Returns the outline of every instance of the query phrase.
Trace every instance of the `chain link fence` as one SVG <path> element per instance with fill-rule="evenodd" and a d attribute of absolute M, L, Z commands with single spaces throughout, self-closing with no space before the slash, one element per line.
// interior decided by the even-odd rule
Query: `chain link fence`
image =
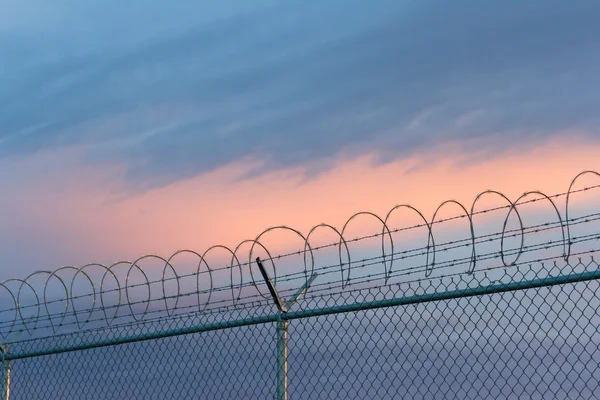
<path fill-rule="evenodd" d="M 598 330 L 600 319 L 600 267 L 591 261 L 573 266 L 567 265 L 554 271 L 570 278 L 560 281 L 531 267 L 506 272 L 501 283 L 491 284 L 482 273 L 454 282 L 434 282 L 359 290 L 337 299 L 328 297 L 306 299 L 303 305 L 313 316 L 292 316 L 289 321 L 289 399 L 388 399 L 411 398 L 433 399 L 534 398 L 600 398 L 600 334 Z M 268 399 L 276 397 L 276 322 L 253 323 L 249 325 L 172 336 L 156 339 L 63 352 L 11 360 L 11 399 Z M 15 350 L 25 356 L 40 343 L 20 342 Z M 69 346 L 86 340 L 76 335 L 62 339 Z M 139 334 L 145 328 L 134 326 L 130 334 Z M 174 328 L 178 321 L 168 321 L 165 327 Z M 519 289 L 511 290 L 510 284 L 518 284 Z M 478 296 L 477 289 L 487 292 Z M 345 312 L 344 305 L 353 306 Z M 534 279 L 524 278 L 534 273 Z"/>
<path fill-rule="evenodd" d="M 312 245 L 295 252 L 252 251 L 265 240 L 251 240 L 248 262 L 234 261 L 238 249 L 223 268 L 210 267 L 204 252 L 196 269 L 184 269 L 171 258 L 164 260 L 155 280 L 140 259 L 122 265 L 122 277 L 116 268 L 93 265 L 70 269 L 71 282 L 61 274 L 47 272 L 36 285 L 34 277 L 3 282 L 4 298 L 0 313 L 2 400 L 29 399 L 543 399 L 600 399 L 600 266 L 596 260 L 600 250 L 599 213 L 593 210 L 600 203 L 584 202 L 577 217 L 567 201 L 565 213 L 540 214 L 538 207 L 530 220 L 512 204 L 486 208 L 480 213 L 508 212 L 501 229 L 475 230 L 473 208 L 465 213 L 404 228 L 393 227 L 386 217 L 383 230 L 348 241 L 344 226 L 336 242 L 323 238 L 323 245 Z M 425 243 L 402 247 L 381 240 L 423 228 Z M 453 224 L 467 219 L 471 221 L 462 235 Z M 294 270 L 283 263 L 288 256 L 291 265 L 303 265 Z M 574 194 L 572 183 L 568 192 L 552 198 Z M 508 223 L 511 214 L 521 223 Z M 449 227 L 443 237 L 441 225 Z M 134 281 L 134 273 L 145 279 Z M 598 186 L 586 186 L 582 193 Z"/>

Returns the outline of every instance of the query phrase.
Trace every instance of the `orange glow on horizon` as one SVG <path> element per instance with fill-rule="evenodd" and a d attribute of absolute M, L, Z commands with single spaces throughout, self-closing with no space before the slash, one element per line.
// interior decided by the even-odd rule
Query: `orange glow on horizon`
<path fill-rule="evenodd" d="M 73 243 L 77 260 L 107 262 L 114 257 L 132 259 L 141 254 L 150 253 L 167 255 L 181 248 L 190 248 L 200 252 L 212 245 L 220 243 L 234 248 L 240 241 L 255 238 L 257 234 L 269 226 L 286 225 L 294 227 L 305 233 L 316 224 L 326 221 L 340 229 L 348 217 L 361 210 L 372 211 L 383 218 L 395 204 L 411 204 L 423 212 L 426 218 L 430 219 L 436 207 L 443 201 L 451 198 L 462 202 L 469 207 L 477 194 L 487 188 L 505 192 L 513 201 L 526 190 L 540 190 L 550 194 L 566 191 L 572 178 L 581 170 L 597 168 L 600 145 L 555 142 L 538 147 L 532 151 L 514 151 L 503 156 L 471 164 L 463 162 L 471 156 L 447 146 L 413 157 L 378 166 L 373 164 L 371 155 L 351 161 L 341 162 L 332 170 L 310 179 L 305 179 L 300 168 L 273 172 L 251 179 L 236 181 L 246 164 L 231 165 L 201 176 L 138 195 L 123 196 L 111 193 L 110 187 L 98 185 L 103 180 L 87 178 L 89 174 L 102 176 L 102 171 L 78 171 L 71 179 L 78 184 L 70 184 L 63 190 L 44 194 L 45 208 L 32 208 L 24 224 L 34 226 L 45 235 L 54 235 L 58 229 L 62 239 Z M 365 223 L 359 221 L 353 231 L 360 230 Z M 272 236 L 269 241 L 278 242 Z"/>

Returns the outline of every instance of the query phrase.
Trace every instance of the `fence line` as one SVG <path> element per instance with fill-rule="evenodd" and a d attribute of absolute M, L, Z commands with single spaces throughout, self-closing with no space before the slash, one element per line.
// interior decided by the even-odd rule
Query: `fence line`
<path fill-rule="evenodd" d="M 270 228 L 232 249 L 217 244 L 202 253 L 182 249 L 168 258 L 150 255 L 109 265 L 95 264 L 36 272 L 23 279 L 8 279 L 0 284 L 0 299 L 6 298 L 0 310 L 0 400 L 42 398 L 267 398 L 288 399 L 290 395 L 304 398 L 466 398 L 503 397 L 503 393 L 529 398 L 566 397 L 600 398 L 600 367 L 592 361 L 600 356 L 600 269 L 596 258 L 600 250 L 600 201 L 586 202 L 575 216 L 573 195 L 595 192 L 600 183 L 577 189 L 576 184 L 583 176 L 600 177 L 596 171 L 583 171 L 572 180 L 566 192 L 549 195 L 530 190 L 513 201 L 500 192 L 488 190 L 478 194 L 469 208 L 451 199 L 440 204 L 430 219 L 410 205 L 395 206 L 383 217 L 364 211 L 351 216 L 341 229 L 319 223 L 306 234 L 284 225 Z M 278 254 L 267 244 L 267 235 L 290 233 L 304 246 L 296 251 Z M 379 224 L 375 231 L 351 239 L 350 228 L 358 218 L 368 218 Z M 397 226 L 392 219 L 403 209 L 420 222 Z M 484 197 L 500 199 L 505 205 L 476 210 Z M 325 242 L 315 240 L 316 232 L 324 230 L 336 239 Z M 180 257 L 193 257 L 193 268 L 179 269 Z M 456 208 L 459 214 L 441 219 L 441 209 Z M 150 260 L 161 276 L 154 279 L 146 266 Z M 216 264 L 209 259 L 217 252 L 229 260 Z M 76 293 L 81 281 L 90 292 Z M 288 270 L 285 264 L 300 260 L 300 265 Z M 487 216 L 487 220 L 477 223 L 475 216 Z M 408 235 L 408 240 L 400 241 L 396 234 Z M 274 328 L 275 336 L 265 330 Z"/>
<path fill-rule="evenodd" d="M 160 332 L 149 332 L 144 334 L 127 337 L 122 337 L 101 342 L 75 344 L 69 347 L 58 348 L 22 354 L 9 354 L 4 356 L 4 360 L 16 360 L 90 349 L 151 340 L 175 336 L 241 327 L 276 322 L 280 320 L 292 320 L 390 307 L 402 306 L 462 298 L 495 294 L 514 291 L 556 286 L 600 279 L 600 270 L 589 271 L 516 282 L 498 284 L 416 295 L 341 305 L 337 306 L 286 312 L 281 315 L 277 313 L 263 316 L 196 326 Z M 595 262 L 592 257 L 591 262 Z"/>
<path fill-rule="evenodd" d="M 77 329 L 83 329 L 95 312 L 101 311 L 103 315 L 94 319 L 109 326 L 117 319 L 144 320 L 148 314 L 163 312 L 169 316 L 183 309 L 191 309 L 191 305 L 179 306 L 180 298 L 196 296 L 195 306 L 199 312 L 221 307 L 235 307 L 240 300 L 252 301 L 269 298 L 257 277 L 251 262 L 259 247 L 268 255 L 262 260 L 269 263 L 275 284 L 295 280 L 306 280 L 315 270 L 315 252 L 334 246 L 338 251 L 338 261 L 318 268 L 331 274 L 335 268 L 340 272 L 339 289 L 344 290 L 351 281 L 351 271 L 361 264 L 383 264 L 385 271 L 381 275 L 384 284 L 397 273 L 392 268 L 394 262 L 410 257 L 426 256 L 424 266 L 411 266 L 411 273 L 422 272 L 426 278 L 437 268 L 436 257 L 439 253 L 463 246 L 471 248 L 471 255 L 460 263 L 467 268 L 460 272 L 472 273 L 488 253 L 478 254 L 477 245 L 499 241 L 499 257 L 504 267 L 515 266 L 526 251 L 525 236 L 552 229 L 558 229 L 561 237 L 552 247 L 562 247 L 563 257 L 568 262 L 573 241 L 571 230 L 574 224 L 588 223 L 598 218 L 598 212 L 575 218 L 569 218 L 571 195 L 599 188 L 600 184 L 574 189 L 577 180 L 586 175 L 600 177 L 597 171 L 583 171 L 572 180 L 566 192 L 550 195 L 537 191 L 526 192 L 513 202 L 499 191 L 487 190 L 476 196 L 469 210 L 459 202 L 452 200 L 442 201 L 428 221 L 418 209 L 408 205 L 394 206 L 383 219 L 372 212 L 359 212 L 351 216 L 340 230 L 328 224 L 320 224 L 313 227 L 306 236 L 294 228 L 279 226 L 266 229 L 253 240 L 245 240 L 233 249 L 220 245 L 212 246 L 202 254 L 191 250 L 181 250 L 166 258 L 155 255 L 143 256 L 132 262 L 120 261 L 108 266 L 97 263 L 88 264 L 81 267 L 66 266 L 53 271 L 37 271 L 22 279 L 11 278 L 0 283 L 1 287 L 14 306 L 0 310 L 0 315 L 12 312 L 13 318 L 0 324 L 0 338 L 8 339 L 19 328 L 30 334 L 37 329 L 39 322 L 47 321 L 55 334 L 60 327 L 68 326 L 64 319 L 72 315 Z M 304 249 L 275 256 L 260 240 L 268 233 L 282 230 L 293 233 L 303 241 Z M 518 207 L 546 200 L 556 215 L 556 219 L 531 226 L 525 226 Z M 450 221 L 465 219 L 468 223 L 469 237 L 436 244 L 434 227 Z M 506 210 L 501 231 L 481 236 L 476 235 L 474 216 Z M 401 254 L 396 253 L 393 233 L 416 230 L 425 227 L 426 242 L 422 246 L 406 250 Z M 382 223 L 381 231 L 351 239 L 344 236 L 352 222 L 362 215 Z M 381 255 L 353 260 L 349 244 L 374 238 L 381 238 Z M 403 228 L 390 227 L 390 219 L 399 209 L 406 209 L 415 213 L 423 222 Z M 277 262 L 287 257 L 300 255 L 304 261 L 304 270 L 291 274 L 277 274 Z M 311 236 L 319 229 L 330 229 L 340 238 L 336 241 L 319 246 L 310 245 Z M 198 258 L 195 272 L 178 274 L 174 266 L 177 257 L 188 255 Z M 151 281 L 140 264 L 149 258 L 164 264 L 161 279 Z M 220 250 L 232 256 L 229 264 L 213 268 L 207 260 L 210 253 Z M 484 196 L 497 196 L 508 204 L 477 211 L 476 206 Z M 73 290 L 77 278 L 83 278 L 92 289 L 90 293 L 75 295 Z M 451 205 L 459 207 L 461 214 L 438 220 L 439 211 Z M 180 283 L 186 278 L 196 278 L 196 288 L 184 292 Z M 46 276 L 41 297 L 32 283 L 37 276 Z M 92 302 L 90 307 L 78 311 L 75 306 L 75 300 L 88 298 Z M 137 288 L 146 288 L 148 294 L 142 299 L 131 298 L 130 292 Z M 240 249 L 249 244 L 248 262 L 240 262 Z M 229 277 L 229 283 L 215 283 L 216 277 L 223 270 Z M 51 286 L 63 292 L 62 296 L 50 300 L 48 293 Z M 506 249 L 506 239 L 519 237 L 520 245 Z M 116 272 L 117 267 L 127 268 L 125 281 L 121 282 Z M 175 295 L 167 295 L 166 284 L 174 282 L 177 286 Z M 23 305 L 22 298 L 24 291 L 34 298 L 33 304 Z M 565 197 L 564 217 L 554 200 Z M 152 298 L 152 285 L 160 286 L 161 298 Z M 514 215 L 518 222 L 518 228 L 508 229 L 509 219 Z M 212 296 L 229 290 L 232 296 L 215 300 Z M 117 296 L 115 304 L 105 305 L 106 295 Z M 158 311 L 150 309 L 150 305 L 161 301 L 165 307 Z M 61 303 L 64 310 L 50 313 L 49 307 Z M 141 274 L 142 280 L 134 283 L 131 274 L 136 271 Z M 241 295 L 243 288 L 252 288 L 255 292 L 245 297 Z M 70 270 L 72 274 L 70 282 L 59 275 Z M 104 288 L 110 278 L 116 285 L 115 289 Z M 206 289 L 201 287 L 202 278 L 210 283 Z M 94 269 L 102 271 L 102 275 L 87 273 Z M 134 306 L 143 306 L 141 312 L 134 312 Z M 24 316 L 24 310 L 32 311 L 35 315 Z M 511 255 L 515 257 L 510 263 L 505 259 Z M 122 307 L 130 311 L 126 314 L 120 313 Z M 245 283 L 243 277 L 249 273 L 249 278 Z M 386 243 L 391 251 L 386 252 Z"/>

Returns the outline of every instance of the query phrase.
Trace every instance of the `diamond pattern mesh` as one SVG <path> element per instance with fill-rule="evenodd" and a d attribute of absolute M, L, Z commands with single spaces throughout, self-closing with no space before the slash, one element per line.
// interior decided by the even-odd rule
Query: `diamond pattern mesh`
<path fill-rule="evenodd" d="M 298 303 L 298 311 L 289 315 L 289 351 L 288 390 L 290 399 L 509 399 L 600 398 L 600 352 L 599 311 L 600 303 L 599 266 L 593 260 L 571 266 L 522 266 L 505 269 L 501 275 L 491 277 L 485 271 L 450 279 L 440 278 L 355 290 L 339 295 L 309 296 Z M 193 316 L 186 322 L 182 316 L 164 320 L 164 337 L 128 339 L 125 344 L 101 345 L 102 339 L 110 336 L 111 330 L 66 334 L 60 337 L 30 339 L 16 343 L 12 351 L 20 355 L 11 361 L 10 399 L 269 399 L 276 398 L 276 321 L 261 322 L 259 317 L 271 315 L 274 309 L 265 302 L 250 309 L 238 325 L 183 334 L 172 330 L 188 323 L 196 324 Z M 456 290 L 495 287 L 481 296 L 471 292 L 456 297 Z M 141 324 L 128 327 L 131 338 L 149 328 Z M 503 290 L 514 283 L 525 284 L 518 290 Z M 74 344 L 89 344 L 89 348 L 71 351 Z M 564 282 L 552 281 L 556 276 L 574 277 Z M 55 348 L 45 355 L 35 355 L 37 350 Z M 405 299 L 404 304 L 384 303 L 395 299 Z"/>

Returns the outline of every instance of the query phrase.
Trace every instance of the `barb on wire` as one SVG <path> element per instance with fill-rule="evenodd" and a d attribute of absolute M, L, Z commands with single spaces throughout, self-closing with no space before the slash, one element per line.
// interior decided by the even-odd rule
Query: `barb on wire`
<path fill-rule="evenodd" d="M 526 236 L 548 229 L 560 231 L 560 238 L 545 247 L 562 249 L 561 257 L 568 262 L 572 252 L 572 244 L 581 242 L 572 235 L 571 228 L 583 221 L 572 217 L 571 202 L 572 194 L 600 187 L 600 183 L 576 190 L 575 185 L 584 174 L 600 178 L 600 173 L 593 171 L 583 171 L 572 180 L 566 192 L 550 195 L 537 191 L 526 192 L 513 201 L 500 191 L 486 190 L 477 195 L 469 208 L 456 200 L 446 200 L 437 207 L 429 220 L 419 209 L 407 204 L 396 205 L 383 217 L 368 211 L 357 212 L 348 218 L 341 229 L 323 222 L 311 228 L 307 234 L 288 226 L 277 226 L 266 229 L 253 239 L 244 240 L 234 248 L 221 245 L 212 246 L 202 253 L 191 250 L 179 250 L 167 258 L 156 255 L 145 255 L 133 261 L 120 261 L 108 266 L 98 263 L 90 263 L 81 267 L 65 266 L 53 271 L 37 271 L 22 279 L 11 278 L 0 283 L 0 296 L 3 292 L 9 302 L 4 302 L 0 314 L 4 320 L 8 314 L 11 319 L 0 321 L 0 338 L 4 339 L 19 329 L 33 334 L 41 320 L 47 321 L 53 333 L 57 332 L 70 316 L 74 317 L 74 325 L 80 330 L 90 323 L 99 321 L 105 326 L 111 326 L 117 318 L 127 316 L 136 323 L 157 312 L 150 308 L 152 302 L 161 302 L 160 311 L 171 317 L 183 309 L 198 312 L 208 311 L 212 305 L 227 304 L 234 307 L 244 298 L 269 298 L 263 281 L 259 278 L 254 261 L 258 251 L 267 255 L 261 258 L 275 285 L 299 279 L 304 282 L 318 270 L 320 278 L 332 277 L 334 272 L 340 279 L 331 278 L 323 287 L 336 287 L 343 291 L 356 277 L 360 281 L 375 276 L 386 286 L 392 276 L 421 273 L 429 278 L 435 269 L 460 266 L 465 268 L 458 273 L 474 274 L 477 270 L 478 262 L 495 256 L 504 268 L 516 265 L 525 252 L 544 248 L 544 245 L 526 246 Z M 298 237 L 304 247 L 295 252 L 277 254 L 263 243 L 267 234 L 278 234 L 286 232 Z M 532 227 L 524 224 L 521 206 L 541 201 L 550 203 L 553 219 Z M 436 240 L 436 233 L 443 223 L 463 219 L 468 226 L 468 236 L 447 242 Z M 394 233 L 403 231 L 412 232 L 419 228 L 426 229 L 426 238 L 421 246 L 400 253 L 398 243 L 394 243 Z M 501 230 L 488 235 L 479 235 L 475 218 L 493 211 L 505 211 Z M 374 238 L 381 240 L 380 253 L 362 259 L 351 251 L 350 244 Z M 358 218 L 369 218 L 382 226 L 374 233 L 350 239 L 348 231 Z M 417 217 L 419 223 L 400 229 L 391 227 L 391 218 L 401 210 L 406 210 Z M 300 256 L 304 264 L 301 272 L 286 272 L 277 268 L 278 260 L 293 256 Z M 460 247 L 469 248 L 470 256 L 443 262 L 436 261 L 436 254 Z M 316 263 L 316 252 L 326 248 L 335 248 L 338 260 L 326 267 Z M 394 269 L 394 261 L 424 256 L 424 265 L 414 265 L 406 269 Z M 152 280 L 141 262 L 153 260 L 159 264 L 160 279 Z M 506 205 L 480 210 L 477 207 L 484 197 L 497 197 Z M 319 246 L 313 240 L 316 231 L 327 231 L 334 234 L 335 240 Z M 224 265 L 211 265 L 208 260 L 217 251 L 226 253 L 230 261 Z M 75 280 L 82 277 L 91 287 L 90 293 L 75 295 Z M 192 257 L 196 266 L 193 270 L 177 270 L 177 261 L 184 257 Z M 499 251 L 481 253 L 481 245 L 498 241 Z M 458 208 L 460 214 L 447 218 L 440 218 L 441 211 L 449 207 Z M 352 276 L 358 269 L 380 268 L 362 276 Z M 507 248 L 506 242 L 509 237 L 518 238 L 519 245 Z M 188 291 L 182 282 L 191 276 L 195 284 Z M 565 196 L 564 215 L 555 200 Z M 33 281 L 41 277 L 43 281 L 42 289 L 37 291 Z M 87 298 L 89 307 L 76 307 L 76 302 Z M 519 227 L 509 229 L 509 222 L 514 215 Z M 166 286 L 172 282 L 175 286 L 175 292 L 169 295 Z M 597 221 L 593 214 L 585 218 L 584 223 Z M 132 291 L 139 288 L 145 293 L 141 298 Z M 22 302 L 26 293 L 30 297 L 29 305 Z M 310 290 L 317 290 L 321 285 L 316 281 Z M 242 257 L 242 248 L 248 248 L 247 256 Z M 253 294 L 244 296 L 244 290 L 253 290 Z M 156 293 L 155 286 L 159 286 L 159 298 L 155 298 Z M 116 271 L 126 271 L 124 279 Z M 102 318 L 91 318 L 101 311 Z M 110 293 L 114 297 L 111 305 L 108 299 Z M 111 281 L 116 288 L 106 288 Z M 70 281 L 65 275 L 67 270 L 71 275 Z"/>

